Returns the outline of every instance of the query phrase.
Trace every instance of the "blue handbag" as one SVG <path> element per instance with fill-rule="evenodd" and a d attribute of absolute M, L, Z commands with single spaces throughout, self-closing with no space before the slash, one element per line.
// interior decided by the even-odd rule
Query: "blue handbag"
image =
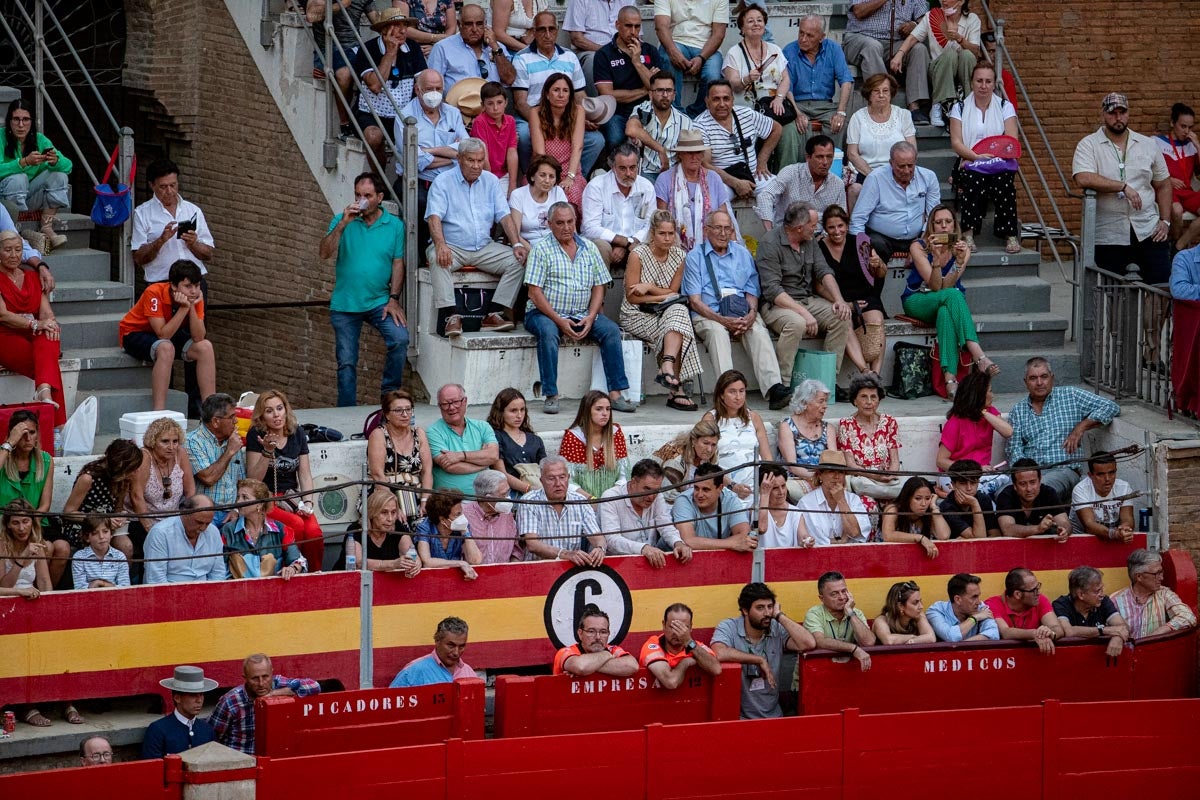
<path fill-rule="evenodd" d="M 130 218 L 132 210 L 132 196 L 131 187 L 134 182 L 136 171 L 136 155 L 132 161 L 129 178 L 129 184 L 118 183 L 115 191 L 111 186 L 110 181 L 116 162 L 119 150 L 114 148 L 101 183 L 94 187 L 95 198 L 90 218 L 97 226 L 120 227 Z"/>

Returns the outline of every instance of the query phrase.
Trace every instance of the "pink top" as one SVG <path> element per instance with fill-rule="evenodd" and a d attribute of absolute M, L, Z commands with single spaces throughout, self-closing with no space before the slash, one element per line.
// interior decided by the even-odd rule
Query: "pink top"
<path fill-rule="evenodd" d="M 950 417 L 943 426 L 940 442 L 949 452 L 952 460 L 969 459 L 976 461 L 983 466 L 991 465 L 994 429 L 982 416 L 977 422 L 960 417 Z M 998 409 L 988 406 L 987 412 L 999 416 Z"/>
<path fill-rule="evenodd" d="M 901 448 L 898 438 L 898 426 L 894 417 L 886 414 L 881 414 L 874 436 L 868 436 L 853 416 L 841 419 L 838 424 L 837 433 L 837 444 L 839 450 L 850 452 L 861 467 L 870 469 L 887 468 L 889 461 L 889 450 Z"/>
<path fill-rule="evenodd" d="M 467 518 L 472 537 L 482 556 L 482 564 L 502 564 L 523 559 L 523 553 L 518 543 L 514 513 L 498 514 L 489 517 L 485 515 L 481 506 L 475 501 L 463 502 L 463 513 Z"/>
<path fill-rule="evenodd" d="M 985 603 L 997 620 L 1003 619 L 1009 627 L 1017 629 L 1035 630 L 1040 626 L 1042 618 L 1053 611 L 1051 602 L 1043 595 L 1039 595 L 1037 606 L 1022 612 L 1014 612 L 1009 609 L 1003 597 L 999 595 L 987 599 Z"/>
<path fill-rule="evenodd" d="M 471 135 L 482 140 L 487 147 L 489 170 L 499 178 L 508 179 L 506 160 L 508 148 L 517 148 L 517 137 L 514 117 L 506 114 L 502 116 L 500 126 L 496 125 L 486 113 L 480 113 L 473 122 L 471 128 Z"/>

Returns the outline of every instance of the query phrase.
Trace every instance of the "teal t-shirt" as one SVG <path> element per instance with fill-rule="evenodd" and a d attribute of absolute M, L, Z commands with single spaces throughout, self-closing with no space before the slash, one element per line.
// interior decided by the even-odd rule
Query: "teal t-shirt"
<path fill-rule="evenodd" d="M 339 312 L 362 313 L 386 305 L 389 298 L 393 259 L 404 257 L 405 233 L 403 222 L 381 207 L 381 216 L 369 227 L 362 219 L 355 219 L 346 226 L 341 235 L 335 269 L 335 283 L 330 302 L 330 310 Z M 339 224 L 343 216 L 339 214 L 331 221 L 327 234 Z"/>
<path fill-rule="evenodd" d="M 438 419 L 425 430 L 432 459 L 444 452 L 468 452 L 482 449 L 485 445 L 498 443 L 494 431 L 486 422 L 469 419 L 465 420 L 466 425 L 461 436 L 442 420 Z M 460 474 L 450 474 L 435 464 L 433 468 L 433 488 L 456 488 L 468 495 L 474 495 L 474 480 L 476 473 Z"/>

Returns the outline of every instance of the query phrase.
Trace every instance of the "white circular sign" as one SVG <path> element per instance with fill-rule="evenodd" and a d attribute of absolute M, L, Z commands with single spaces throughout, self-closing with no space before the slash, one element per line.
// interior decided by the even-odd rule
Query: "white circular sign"
<path fill-rule="evenodd" d="M 593 604 L 608 614 L 610 623 L 610 643 L 622 641 L 629 630 L 633 614 L 632 599 L 628 586 L 616 571 L 606 566 L 594 567 L 577 567 L 567 571 L 556 580 L 548 593 L 544 609 L 544 618 L 547 634 L 557 648 L 573 644 L 577 641 L 575 633 L 581 612 L 586 605 Z"/>

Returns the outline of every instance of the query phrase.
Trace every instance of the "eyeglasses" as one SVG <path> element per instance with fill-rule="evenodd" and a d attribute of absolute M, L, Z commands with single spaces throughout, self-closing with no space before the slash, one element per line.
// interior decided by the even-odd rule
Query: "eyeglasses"
<path fill-rule="evenodd" d="M 585 628 L 587 629 L 581 629 L 583 633 L 592 636 L 600 636 L 607 637 L 611 631 L 607 629 Z"/>
<path fill-rule="evenodd" d="M 726 226 L 707 225 L 704 226 L 715 233 L 724 234 L 731 234 L 734 230 L 732 226 Z"/>
<path fill-rule="evenodd" d="M 482 59 L 477 59 L 477 65 L 479 69 L 481 78 L 487 79 L 489 76 L 488 68 L 488 64 Z"/>
<path fill-rule="evenodd" d="M 171 481 L 169 476 L 161 476 L 162 488 L 162 500 L 170 499 L 172 495 L 172 490 Z"/>
<path fill-rule="evenodd" d="M 557 32 L 558 28 L 555 26 L 539 26 L 534 29 L 536 33 L 552 33 Z"/>
<path fill-rule="evenodd" d="M 231 413 L 226 415 L 216 416 L 214 419 L 223 421 L 227 421 L 231 420 L 236 419 L 237 415 L 235 411 Z"/>
<path fill-rule="evenodd" d="M 662 94 L 674 94 L 675 91 L 673 87 L 671 88 L 660 88 L 662 87 L 650 89 L 651 93 Z"/>
<path fill-rule="evenodd" d="M 1039 593 L 1042 588 L 1042 583 L 1040 582 L 1034 586 L 1030 588 L 1023 588 L 1019 590 L 1025 593 Z"/>
<path fill-rule="evenodd" d="M 91 754 L 85 757 L 92 763 L 111 763 L 114 755 L 112 751 L 104 751 Z"/>
<path fill-rule="evenodd" d="M 411 416 L 414 412 L 414 407 L 398 407 L 390 409 L 388 413 L 403 416 Z"/>
<path fill-rule="evenodd" d="M 466 403 L 467 398 L 465 396 L 454 400 L 443 401 L 438 403 L 439 407 L 443 409 L 447 409 L 456 407 Z"/>
<path fill-rule="evenodd" d="M 474 27 L 485 27 L 485 21 L 460 21 L 458 26 L 467 28 Z"/>
<path fill-rule="evenodd" d="M 21 117 L 15 116 L 10 119 L 13 124 L 28 124 L 32 122 L 32 118 L 28 116 Z"/>
<path fill-rule="evenodd" d="M 1145 571 L 1141 573 L 1149 576 L 1158 578 L 1162 578 L 1164 574 L 1164 569 L 1160 569 L 1156 571 Z"/>

